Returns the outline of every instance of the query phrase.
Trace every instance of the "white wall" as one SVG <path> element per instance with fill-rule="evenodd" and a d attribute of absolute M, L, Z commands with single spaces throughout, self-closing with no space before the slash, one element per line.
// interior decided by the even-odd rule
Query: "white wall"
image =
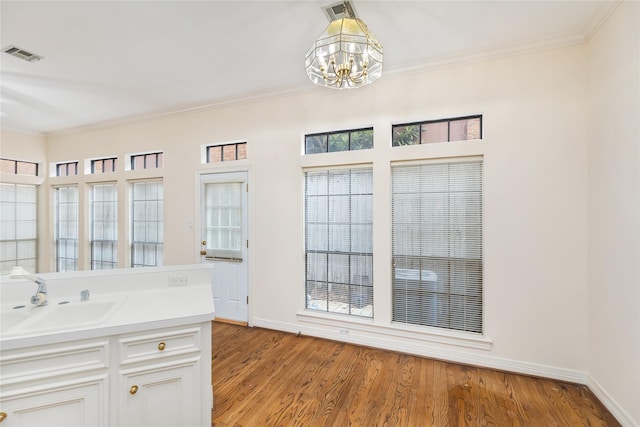
<path fill-rule="evenodd" d="M 640 382 L 640 2 L 623 2 L 589 44 L 588 61 L 590 104 L 589 121 L 589 251 L 588 370 L 591 376 L 591 387 L 603 401 L 610 399 L 618 402 L 628 413 L 618 415 L 627 419 L 630 425 L 640 425 L 640 394 L 637 387 Z"/>

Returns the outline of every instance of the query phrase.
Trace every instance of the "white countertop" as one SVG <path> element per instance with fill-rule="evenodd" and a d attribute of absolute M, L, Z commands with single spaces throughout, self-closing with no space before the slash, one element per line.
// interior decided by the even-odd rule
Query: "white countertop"
<path fill-rule="evenodd" d="M 43 307 L 32 306 L 29 301 L 37 287 L 34 283 L 23 280 L 13 280 L 5 276 L 0 280 L 1 310 L 3 315 L 12 315 L 11 311 L 18 311 L 26 319 L 13 325 L 1 326 L 0 349 L 7 350 L 79 339 L 85 339 L 211 321 L 215 316 L 212 292 L 212 265 L 196 265 L 68 273 L 51 273 L 39 275 L 47 281 L 48 305 Z M 55 321 L 46 322 L 56 316 L 48 317 L 55 310 L 78 310 L 80 321 L 71 323 L 66 318 L 66 324 L 57 325 Z M 80 290 L 90 290 L 90 299 L 84 302 L 80 302 Z M 100 311 L 101 307 L 109 307 L 105 314 Z M 95 317 L 86 315 L 93 312 L 97 313 Z"/>

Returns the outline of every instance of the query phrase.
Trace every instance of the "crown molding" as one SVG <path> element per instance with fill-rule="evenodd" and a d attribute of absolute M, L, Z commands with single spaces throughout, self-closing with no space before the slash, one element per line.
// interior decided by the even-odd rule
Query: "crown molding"
<path fill-rule="evenodd" d="M 507 45 L 498 48 L 480 51 L 463 52 L 458 54 L 435 58 L 400 67 L 385 68 L 383 76 L 399 76 L 442 67 L 464 65 L 534 53 L 542 51 L 563 48 L 587 43 L 598 31 L 611 15 L 624 0 L 616 0 L 603 3 L 581 32 L 566 36 L 542 38 L 526 42 Z M 221 99 L 198 104 L 187 105 L 96 123 L 65 129 L 44 132 L 45 136 L 50 137 L 118 126 L 134 123 L 154 120 L 164 117 L 205 110 L 225 108 L 245 104 L 317 90 L 318 88 L 309 83 L 301 85 L 294 85 L 277 89 Z"/>

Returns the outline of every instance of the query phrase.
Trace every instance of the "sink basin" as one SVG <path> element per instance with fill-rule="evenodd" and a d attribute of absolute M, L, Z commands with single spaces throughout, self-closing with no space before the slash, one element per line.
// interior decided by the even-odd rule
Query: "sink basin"
<path fill-rule="evenodd" d="M 105 300 L 92 300 L 84 302 L 76 301 L 60 303 L 51 302 L 45 307 L 27 307 L 20 309 L 6 309 L 1 312 L 2 330 L 2 336 L 30 335 L 39 332 L 48 332 L 83 328 L 87 326 L 94 326 L 108 320 L 122 304 L 124 300 L 121 296 L 113 299 Z"/>
<path fill-rule="evenodd" d="M 24 308 L 19 309 L 11 309 L 3 310 L 0 316 L 0 320 L 1 324 L 2 332 L 6 331 L 12 328 L 23 321 L 29 317 L 29 311 Z"/>
<path fill-rule="evenodd" d="M 59 305 L 52 309 L 45 312 L 41 315 L 36 317 L 33 321 L 26 324 L 20 329 L 24 331 L 59 329 L 71 326 L 80 326 L 98 323 L 104 320 L 111 311 L 116 307 L 116 303 L 112 301 L 95 303 L 91 302 L 74 303 L 66 305 Z"/>

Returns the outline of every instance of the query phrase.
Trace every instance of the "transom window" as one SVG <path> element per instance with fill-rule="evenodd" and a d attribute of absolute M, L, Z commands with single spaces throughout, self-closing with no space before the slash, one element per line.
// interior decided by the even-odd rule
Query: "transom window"
<path fill-rule="evenodd" d="M 206 159 L 207 163 L 214 163 L 228 161 L 242 160 L 247 158 L 247 142 L 237 142 L 239 143 L 234 143 L 206 146 Z"/>
<path fill-rule="evenodd" d="M 56 176 L 71 176 L 78 175 L 78 162 L 66 162 L 62 163 L 56 163 Z"/>
<path fill-rule="evenodd" d="M 372 168 L 367 168 L 311 171 L 305 173 L 305 249 L 306 271 L 306 309 L 366 317 L 373 317 L 373 222 L 372 217 L 373 189 Z"/>
<path fill-rule="evenodd" d="M 480 139 L 482 138 L 482 115 L 474 116 L 445 119 L 411 123 L 394 125 L 392 128 L 392 146 L 398 146 L 413 145 L 433 143 Z"/>
<path fill-rule="evenodd" d="M 117 159 L 116 157 L 109 158 L 97 159 L 91 161 L 91 174 L 98 174 L 110 172 L 115 172 L 116 165 Z"/>
<path fill-rule="evenodd" d="M 305 135 L 305 154 L 310 154 L 369 149 L 373 148 L 373 128 L 364 128 L 360 129 L 321 133 L 311 134 Z"/>
<path fill-rule="evenodd" d="M 38 176 L 38 163 L 16 160 L 0 158 L 0 172 L 9 174 L 18 175 L 23 175 Z"/>
<path fill-rule="evenodd" d="M 131 170 L 149 169 L 160 168 L 163 166 L 163 152 L 155 152 L 157 153 L 152 153 L 131 155 Z"/>

